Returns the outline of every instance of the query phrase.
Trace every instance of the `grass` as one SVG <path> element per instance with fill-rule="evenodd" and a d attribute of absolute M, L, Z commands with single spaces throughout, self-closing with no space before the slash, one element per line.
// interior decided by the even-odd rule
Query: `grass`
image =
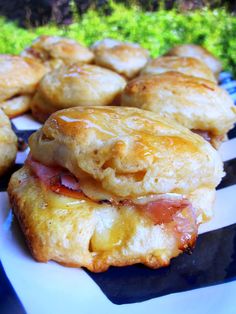
<path fill-rule="evenodd" d="M 117 4 L 111 3 L 112 14 L 107 16 L 94 10 L 90 10 L 81 17 L 75 16 L 74 23 L 66 27 L 58 27 L 55 25 L 49 25 L 28 30 L 18 27 L 15 23 L 7 21 L 2 17 L 0 17 L 0 53 L 18 54 L 38 36 L 43 34 L 65 36 L 73 38 L 86 45 L 90 45 L 95 41 L 106 37 L 110 37 L 129 41 L 138 42 L 150 51 L 153 57 L 163 54 L 171 47 L 177 44 L 186 43 L 196 43 L 204 46 L 222 60 L 225 69 L 231 71 L 236 75 L 236 17 L 229 13 L 224 9 L 211 10 L 207 9 L 182 14 L 174 10 L 168 11 L 162 10 L 155 12 L 145 12 L 135 6 L 128 8 L 121 4 Z"/>

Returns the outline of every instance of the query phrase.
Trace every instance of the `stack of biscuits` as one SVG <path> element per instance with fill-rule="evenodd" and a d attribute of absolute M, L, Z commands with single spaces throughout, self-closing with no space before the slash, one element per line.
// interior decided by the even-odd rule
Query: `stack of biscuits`
<path fill-rule="evenodd" d="M 0 160 L 0 175 L 13 164 L 16 153 L 16 138 L 11 129 L 9 119 L 30 110 L 34 118 L 45 124 L 29 138 L 30 152 L 23 167 L 12 175 L 8 189 L 11 204 L 33 257 L 40 262 L 53 260 L 67 266 L 84 267 L 95 272 L 105 271 L 111 266 L 122 266 L 141 263 L 153 269 L 168 265 L 173 257 L 193 249 L 197 238 L 199 225 L 212 219 L 216 188 L 224 175 L 222 162 L 218 150 L 222 142 L 227 140 L 227 132 L 232 129 L 236 120 L 236 109 L 229 95 L 216 82 L 222 68 L 220 61 L 204 48 L 190 43 L 175 47 L 162 56 L 152 59 L 148 51 L 136 43 L 124 42 L 108 38 L 98 41 L 88 48 L 71 39 L 49 36 L 42 36 L 37 39 L 18 56 L 0 55 L 1 70 L 0 99 L 2 130 L 0 137 L 0 149 L 6 153 Z"/>

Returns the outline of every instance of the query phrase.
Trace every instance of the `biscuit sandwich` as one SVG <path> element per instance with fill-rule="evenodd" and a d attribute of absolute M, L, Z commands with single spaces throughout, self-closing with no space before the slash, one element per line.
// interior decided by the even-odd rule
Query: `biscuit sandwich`
<path fill-rule="evenodd" d="M 149 75 L 141 76 L 129 82 L 121 96 L 121 106 L 136 107 L 152 111 L 172 119 L 196 133 L 203 136 L 207 140 L 217 149 L 222 141 L 227 138 L 227 132 L 233 127 L 236 120 L 236 109 L 232 100 L 226 91 L 213 82 L 203 79 L 187 75 L 177 72 L 168 72 L 157 75 Z"/>
<path fill-rule="evenodd" d="M 56 261 L 64 265 L 76 267 L 85 267 L 91 271 L 98 272 L 105 271 L 111 266 L 122 266 L 140 263 L 152 268 L 156 268 L 168 265 L 171 259 L 182 252 L 191 250 L 194 246 L 198 231 L 198 225 L 211 218 L 216 188 L 223 175 L 223 167 L 219 155 L 213 147 L 199 136 L 179 125 L 154 113 L 134 108 L 106 107 L 77 107 L 59 111 L 51 115 L 42 128 L 32 135 L 29 141 L 30 153 L 22 169 L 13 174 L 9 184 L 8 191 L 11 203 L 33 257 L 39 262 Z"/>

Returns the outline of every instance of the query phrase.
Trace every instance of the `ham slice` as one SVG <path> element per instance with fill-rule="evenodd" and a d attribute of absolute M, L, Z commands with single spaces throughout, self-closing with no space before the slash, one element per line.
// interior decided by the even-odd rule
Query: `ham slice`
<path fill-rule="evenodd" d="M 26 164 L 29 165 L 34 174 L 50 189 L 54 192 L 60 194 L 70 197 L 79 198 L 84 195 L 81 190 L 78 179 L 74 176 L 67 170 L 63 168 L 58 166 L 54 167 L 47 166 L 33 159 L 30 154 L 27 159 Z"/>
<path fill-rule="evenodd" d="M 205 139 L 206 141 L 211 142 L 212 138 L 211 134 L 209 133 L 211 132 L 195 129 L 190 130 L 194 133 L 198 134 L 199 135 Z"/>
<path fill-rule="evenodd" d="M 168 223 L 172 221 L 173 217 L 176 213 L 181 211 L 185 208 L 191 205 L 190 204 L 187 200 L 183 199 L 175 199 L 161 198 L 161 199 L 141 205 L 137 205 L 135 206 L 144 213 L 156 224 Z"/>

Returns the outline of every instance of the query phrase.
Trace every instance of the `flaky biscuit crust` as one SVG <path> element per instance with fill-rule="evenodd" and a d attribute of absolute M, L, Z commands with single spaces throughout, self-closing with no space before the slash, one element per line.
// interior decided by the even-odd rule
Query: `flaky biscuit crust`
<path fill-rule="evenodd" d="M 156 268 L 168 265 L 171 258 L 179 255 L 182 251 L 192 247 L 196 238 L 186 239 L 181 248 L 173 231 L 168 228 L 168 224 L 154 225 L 147 217 L 142 215 L 136 210 L 129 206 L 116 207 L 102 204 L 97 204 L 88 200 L 81 200 L 70 198 L 51 192 L 36 178 L 32 174 L 26 165 L 12 176 L 9 186 L 8 191 L 13 210 L 18 220 L 32 254 L 37 261 L 44 262 L 54 260 L 64 265 L 76 267 L 85 267 L 94 272 L 104 271 L 110 266 L 123 266 L 142 263 L 152 268 Z"/>
<path fill-rule="evenodd" d="M 94 52 L 95 56 L 95 62 L 96 64 L 110 69 L 124 76 L 125 78 L 130 79 L 138 75 L 140 71 L 146 64 L 149 58 L 149 54 L 147 50 L 141 47 L 137 44 L 121 42 L 116 40 L 106 39 L 96 43 L 91 47 Z"/>
<path fill-rule="evenodd" d="M 92 65 L 81 65 L 77 63 L 72 65 L 63 67 L 46 74 L 40 83 L 38 90 L 31 104 L 32 112 L 35 118 L 43 122 L 51 113 L 64 108 L 79 106 L 96 106 L 100 105 L 102 106 L 114 104 L 121 94 L 127 82 L 118 74 L 107 69 Z"/>
<path fill-rule="evenodd" d="M 97 107 L 83 108 L 77 107 L 59 111 L 51 115 L 41 130 L 33 134 L 29 141 L 31 152 L 34 158 L 47 165 L 60 165 L 66 168 L 78 178 L 89 176 L 96 180 L 105 190 L 122 197 L 128 197 L 145 195 L 153 193 L 164 193 L 173 192 L 186 194 L 203 187 L 214 189 L 219 182 L 223 174 L 222 169 L 222 163 L 218 154 L 208 143 L 198 136 L 171 120 L 166 119 L 154 113 L 135 108 L 103 107 Z"/>
<path fill-rule="evenodd" d="M 212 71 L 215 75 L 217 79 L 220 72 L 221 70 L 222 72 L 222 66 L 221 62 L 206 49 L 203 47 L 197 45 L 191 44 L 186 44 L 182 45 L 176 46 L 171 49 L 167 53 L 168 56 L 176 56 L 187 57 L 191 57 L 199 59 L 205 63 Z"/>
<path fill-rule="evenodd" d="M 26 58 L 19 56 L 4 55 L 0 55 L 0 102 L 7 100 L 12 97 L 16 95 L 20 95 L 31 94 L 34 92 L 37 85 L 39 81 L 45 73 L 45 67 L 39 62 L 31 58 Z"/>
<path fill-rule="evenodd" d="M 26 48 L 26 50 L 22 52 L 22 55 L 37 58 L 47 65 L 50 69 L 55 69 L 64 64 L 71 64 L 75 62 L 80 62 L 81 64 L 86 63 L 91 63 L 94 57 L 93 52 L 86 47 L 80 44 L 72 39 L 56 36 L 40 36 L 34 41 L 30 47 Z"/>
<path fill-rule="evenodd" d="M 47 70 L 40 62 L 31 58 L 23 57 L 19 56 L 5 55 L 0 55 L 0 108 L 11 118 L 24 113 L 29 110 L 30 106 L 30 102 L 39 82 Z"/>
<path fill-rule="evenodd" d="M 14 163 L 17 151 L 17 140 L 16 136 L 13 131 L 12 131 L 10 122 L 8 118 L 1 109 L 0 111 L 0 175 L 4 174 L 13 164 Z"/>
<path fill-rule="evenodd" d="M 188 75 L 205 79 L 215 82 L 217 81 L 213 73 L 209 67 L 199 59 L 189 57 L 167 56 L 163 56 L 165 57 L 160 57 L 150 60 L 145 67 L 141 71 L 140 75 L 155 74 L 159 74 L 172 71 L 179 72 Z"/>
<path fill-rule="evenodd" d="M 236 119 L 236 110 L 232 100 L 226 91 L 221 88 L 214 83 L 203 79 L 185 75 L 177 72 L 168 72 L 157 75 L 148 75 L 137 78 L 128 83 L 122 95 L 121 106 L 132 106 L 152 111 L 175 120 L 182 125 L 190 129 L 195 129 L 209 131 L 214 136 L 225 136 L 228 130 L 232 128 Z"/>

